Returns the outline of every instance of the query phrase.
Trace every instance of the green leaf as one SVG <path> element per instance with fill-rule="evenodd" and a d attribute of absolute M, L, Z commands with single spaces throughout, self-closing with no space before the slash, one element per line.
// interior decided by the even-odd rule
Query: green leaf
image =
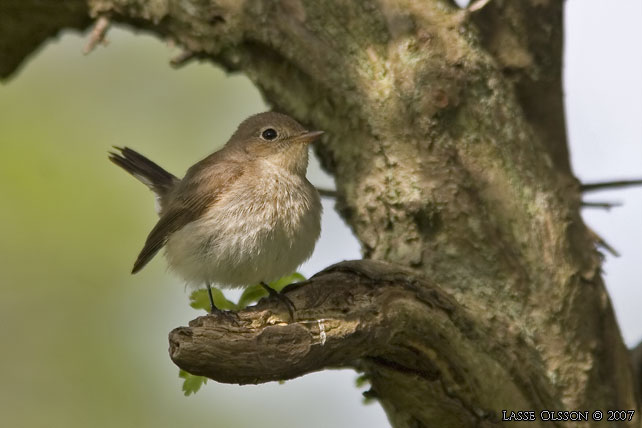
<path fill-rule="evenodd" d="M 179 378 L 184 379 L 182 387 L 185 397 L 195 393 L 200 390 L 201 386 L 207 383 L 208 378 L 200 376 L 193 375 L 181 369 L 179 371 Z"/>
<path fill-rule="evenodd" d="M 365 374 L 361 374 L 356 378 L 355 383 L 358 388 L 361 388 L 367 386 L 370 382 L 370 381 L 369 377 Z"/>
<path fill-rule="evenodd" d="M 209 312 L 210 308 L 209 297 L 206 289 L 200 289 L 192 292 L 190 296 L 190 306 L 195 309 L 201 309 Z M 212 287 L 212 293 L 215 306 L 219 309 L 224 310 L 238 310 L 236 304 L 226 299 L 222 292 L 218 288 Z"/>
<path fill-rule="evenodd" d="M 268 295 L 268 292 L 264 289 L 262 285 L 256 284 L 246 288 L 239 299 L 237 305 L 240 310 Z"/>
<path fill-rule="evenodd" d="M 247 287 L 244 291 L 236 304 L 226 298 L 220 289 L 212 286 L 212 293 L 214 302 L 217 308 L 223 310 L 237 310 L 242 309 L 268 295 L 268 292 L 259 284 Z M 190 306 L 195 309 L 201 309 L 209 312 L 210 306 L 208 294 L 206 289 L 200 289 L 192 292 L 190 296 Z M 286 276 L 267 284 L 273 289 L 278 292 L 290 284 L 302 281 L 306 279 L 302 274 L 296 272 Z"/>
<path fill-rule="evenodd" d="M 270 287 L 279 292 L 288 285 L 307 280 L 301 273 L 296 272 L 289 275 L 283 277 L 275 281 L 268 284 Z"/>
<path fill-rule="evenodd" d="M 268 293 L 260 283 L 246 288 L 242 294 L 237 304 L 238 309 L 242 309 L 258 301 L 262 298 L 268 296 Z M 268 284 L 270 288 L 274 289 L 275 291 L 279 292 L 288 285 L 297 282 L 304 281 L 306 278 L 299 273 L 293 273 L 293 274 L 286 276 Z"/>

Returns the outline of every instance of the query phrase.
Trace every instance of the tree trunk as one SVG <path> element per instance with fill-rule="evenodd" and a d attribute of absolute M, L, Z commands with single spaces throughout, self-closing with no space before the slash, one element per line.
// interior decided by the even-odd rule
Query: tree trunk
<path fill-rule="evenodd" d="M 178 366 L 223 382 L 251 383 L 290 378 L 328 367 L 352 367 L 364 371 L 394 427 L 500 425 L 503 410 L 534 410 L 539 418 L 531 426 L 593 426 L 596 422 L 543 422 L 540 410 L 602 410 L 637 410 L 633 422 L 611 422 L 625 426 L 639 425 L 640 400 L 629 354 L 622 341 L 600 274 L 600 255 L 580 216 L 581 191 L 569 167 L 561 83 L 563 2 L 554 0 L 478 1 L 465 10 L 446 0 L 313 1 L 309 0 L 64 0 L 53 10 L 40 1 L 4 0 L 0 11 L 0 75 L 7 77 L 40 42 L 61 28 L 84 28 L 88 16 L 106 18 L 176 40 L 191 55 L 218 63 L 229 70 L 245 72 L 274 107 L 327 134 L 315 148 L 324 166 L 336 178 L 339 210 L 360 241 L 366 261 L 339 264 L 286 291 L 299 310 L 297 321 L 287 320 L 277 302 L 265 302 L 232 318 L 202 317 L 170 334 L 170 354 Z M 225 355 L 245 355 L 232 360 Z"/>

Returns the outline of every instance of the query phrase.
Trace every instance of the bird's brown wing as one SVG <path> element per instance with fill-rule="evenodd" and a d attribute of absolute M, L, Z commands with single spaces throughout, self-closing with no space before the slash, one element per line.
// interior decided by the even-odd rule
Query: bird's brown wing
<path fill-rule="evenodd" d="M 242 164 L 223 163 L 219 165 L 213 165 L 207 173 L 200 169 L 192 167 L 174 191 L 171 201 L 166 208 L 161 217 L 149 234 L 131 272 L 136 273 L 142 269 L 158 252 L 166 243 L 172 233 L 176 232 L 189 223 L 198 219 L 205 211 L 219 200 L 222 193 L 242 175 L 243 171 Z M 198 164 L 208 162 L 212 163 L 213 159 L 206 158 Z"/>

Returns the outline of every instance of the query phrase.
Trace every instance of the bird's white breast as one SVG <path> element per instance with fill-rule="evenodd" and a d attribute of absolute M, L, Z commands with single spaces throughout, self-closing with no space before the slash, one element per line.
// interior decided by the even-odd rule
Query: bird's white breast
<path fill-rule="evenodd" d="M 266 162 L 260 169 L 260 174 L 243 175 L 227 189 L 219 200 L 198 220 L 190 223 L 170 236 L 166 246 L 166 253 L 170 267 L 185 279 L 189 285 L 199 287 L 207 282 L 230 287 L 243 286 L 272 281 L 295 271 L 298 266 L 310 257 L 320 233 L 321 205 L 317 191 L 305 178 L 282 170 Z"/>

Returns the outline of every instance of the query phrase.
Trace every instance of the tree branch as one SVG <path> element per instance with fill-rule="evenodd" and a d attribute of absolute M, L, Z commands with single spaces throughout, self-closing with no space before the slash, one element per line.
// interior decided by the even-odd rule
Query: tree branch
<path fill-rule="evenodd" d="M 219 382 L 246 384 L 288 379 L 328 368 L 350 367 L 378 374 L 370 377 L 373 393 L 390 409 L 403 409 L 404 416 L 425 425 L 439 419 L 442 426 L 463 426 L 482 422 L 499 422 L 502 408 L 540 408 L 553 399 L 551 385 L 539 382 L 544 368 L 535 351 L 527 346 L 515 346 L 521 339 L 505 332 L 499 340 L 497 335 L 479 327 L 483 324 L 445 292 L 413 271 L 380 262 L 363 260 L 339 263 L 321 272 L 306 282 L 288 287 L 284 292 L 297 308 L 297 322 L 289 322 L 287 312 L 278 300 L 263 300 L 257 305 L 227 316 L 209 315 L 197 318 L 187 327 L 180 327 L 170 332 L 170 356 L 177 365 L 190 373 L 206 376 Z M 413 396 L 423 396 L 422 401 L 408 400 Z M 397 389 L 395 394 L 386 393 L 391 389 Z M 493 383 L 485 382 L 492 375 Z M 399 410 L 390 413 L 399 417 Z M 495 387 L 502 384 L 501 392 Z"/>
<path fill-rule="evenodd" d="M 622 206 L 622 202 L 600 202 L 586 201 L 582 201 L 581 206 L 583 208 L 598 208 L 608 210 L 613 209 L 611 208 Z"/>
<path fill-rule="evenodd" d="M 346 367 L 354 365 L 356 360 L 365 356 L 380 354 L 398 328 L 391 329 L 389 309 L 396 306 L 397 299 L 412 299 L 417 291 L 399 284 L 388 285 L 384 278 L 393 271 L 386 264 L 370 261 L 340 263 L 320 273 L 307 282 L 289 287 L 283 293 L 295 304 L 297 321 L 293 323 L 279 301 L 267 299 L 236 314 L 212 315 L 196 318 L 189 326 L 176 329 L 170 333 L 170 356 L 178 366 L 192 373 L 207 376 L 217 381 L 228 383 L 259 383 L 292 378 L 330 367 Z M 456 303 L 442 293 L 433 295 L 433 300 L 444 300 L 449 308 Z"/>
<path fill-rule="evenodd" d="M 83 53 L 86 55 L 92 52 L 99 43 L 106 43 L 105 37 L 107 32 L 109 28 L 110 22 L 108 18 L 103 16 L 97 20 L 95 25 L 91 32 L 89 39 L 84 49 L 83 48 Z"/>
<path fill-rule="evenodd" d="M 527 119 L 542 142 L 548 149 L 551 160 L 568 179 L 571 175 L 566 138 L 566 129 L 562 91 L 563 7 L 563 2 L 557 0 L 547 1 L 527 0 L 514 2 L 499 0 L 490 2 L 471 16 L 472 21 L 477 25 L 488 53 L 492 55 L 505 77 L 514 84 L 516 95 Z"/>
<path fill-rule="evenodd" d="M 0 79 L 9 77 L 44 41 L 58 34 L 61 30 L 69 28 L 83 30 L 91 24 L 87 2 L 82 0 L 58 0 L 54 1 L 28 0 L 1 0 L 0 5 Z"/>
<path fill-rule="evenodd" d="M 317 190 L 321 197 L 330 198 L 334 199 L 335 197 L 336 199 L 338 194 L 336 190 L 317 187 Z"/>
<path fill-rule="evenodd" d="M 631 350 L 631 356 L 635 378 L 637 380 L 635 381 L 638 391 L 638 395 L 642 394 L 642 341 L 636 347 Z"/>
<path fill-rule="evenodd" d="M 580 188 L 582 192 L 588 192 L 602 190 L 610 189 L 614 189 L 626 187 L 638 186 L 642 185 L 642 179 L 634 179 L 632 180 L 621 180 L 600 182 L 590 183 L 581 184 Z"/>

